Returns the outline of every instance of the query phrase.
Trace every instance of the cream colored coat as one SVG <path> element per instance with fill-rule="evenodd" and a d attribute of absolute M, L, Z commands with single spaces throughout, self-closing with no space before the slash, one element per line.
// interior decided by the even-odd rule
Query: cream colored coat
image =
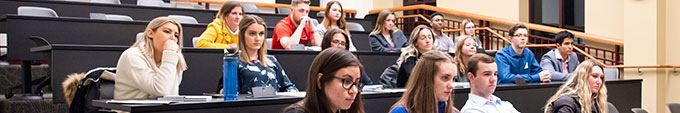
<path fill-rule="evenodd" d="M 181 84 L 183 70 L 177 69 L 178 62 L 181 57 L 179 53 L 171 51 L 163 51 L 163 54 L 160 68 L 156 66 L 156 64 L 153 59 L 145 57 L 142 53 L 139 48 L 131 47 L 123 52 L 119 59 L 117 66 L 117 73 L 114 94 L 114 99 L 155 99 L 159 96 L 178 95 L 179 88 L 180 82 Z"/>

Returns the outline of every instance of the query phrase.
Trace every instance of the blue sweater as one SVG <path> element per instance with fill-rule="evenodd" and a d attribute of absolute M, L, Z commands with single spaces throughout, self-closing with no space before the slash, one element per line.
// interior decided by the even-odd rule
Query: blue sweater
<path fill-rule="evenodd" d="M 396 107 L 392 109 L 390 113 L 408 113 L 404 107 L 402 106 L 396 106 Z M 445 102 L 439 102 L 438 105 L 438 111 L 439 113 L 443 113 L 445 105 Z"/>
<path fill-rule="evenodd" d="M 538 75 L 542 70 L 534 55 L 532 51 L 526 48 L 524 48 L 521 55 L 517 55 L 517 53 L 513 49 L 511 45 L 500 50 L 496 54 L 495 59 L 497 63 L 498 73 L 498 84 L 505 83 L 514 83 L 514 78 L 521 78 L 528 82 L 540 82 L 540 76 Z"/>

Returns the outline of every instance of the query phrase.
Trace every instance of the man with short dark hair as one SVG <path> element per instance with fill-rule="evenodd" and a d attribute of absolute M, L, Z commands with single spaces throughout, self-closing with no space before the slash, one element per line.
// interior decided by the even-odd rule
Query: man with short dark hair
<path fill-rule="evenodd" d="M 566 81 L 572 74 L 572 73 L 580 63 L 577 55 L 573 51 L 573 46 L 574 38 L 573 34 L 567 31 L 562 31 L 555 35 L 556 48 L 550 51 L 543 55 L 541 60 L 540 65 L 543 69 L 550 72 L 551 76 L 551 80 L 558 81 Z"/>
<path fill-rule="evenodd" d="M 434 33 L 435 43 L 434 42 L 436 50 L 444 52 L 453 53 L 454 53 L 456 48 L 454 43 L 456 43 L 452 41 L 452 39 L 442 32 L 444 26 L 443 23 L 444 19 L 443 14 L 436 12 L 432 14 L 431 14 L 430 18 L 431 22 L 431 24 L 430 24 Z"/>
<path fill-rule="evenodd" d="M 462 113 L 519 113 L 513 106 L 510 102 L 502 101 L 499 97 L 492 95 L 495 91 L 498 73 L 497 67 L 494 58 L 491 57 L 485 54 L 476 54 L 472 56 L 468 62 L 468 67 L 467 71 L 466 76 L 470 81 L 470 92 L 468 95 L 468 99 L 465 104 L 461 110 Z"/>
<path fill-rule="evenodd" d="M 500 50 L 496 54 L 496 58 L 495 58 L 498 63 L 498 67 L 499 75 L 498 83 L 514 83 L 515 79 L 518 78 L 523 79 L 527 82 L 549 82 L 551 78 L 550 73 L 542 70 L 532 51 L 525 47 L 529 43 L 528 40 L 529 35 L 528 33 L 528 29 L 525 25 L 520 23 L 516 23 L 511 27 L 509 31 L 510 35 L 511 45 Z"/>

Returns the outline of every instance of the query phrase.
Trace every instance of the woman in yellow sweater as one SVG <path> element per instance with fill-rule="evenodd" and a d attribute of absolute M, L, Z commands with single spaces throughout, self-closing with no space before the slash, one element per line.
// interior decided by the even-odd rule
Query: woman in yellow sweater
<path fill-rule="evenodd" d="M 243 18 L 244 13 L 244 9 L 242 7 L 239 2 L 233 1 L 227 1 L 223 6 L 218 12 L 215 19 L 208 25 L 206 29 L 201 35 L 195 46 L 195 47 L 200 48 L 236 48 L 238 43 L 238 25 L 239 21 Z"/>

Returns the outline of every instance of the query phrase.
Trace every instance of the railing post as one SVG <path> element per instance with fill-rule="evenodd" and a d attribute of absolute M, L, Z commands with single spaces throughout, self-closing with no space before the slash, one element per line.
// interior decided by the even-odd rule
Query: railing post
<path fill-rule="evenodd" d="M 623 64 L 618 62 L 620 62 L 620 61 L 619 57 L 620 58 L 619 54 L 620 52 L 620 46 L 619 45 L 615 45 L 615 53 L 614 54 L 616 55 L 612 55 L 615 57 L 614 62 L 615 60 L 615 64 Z"/>

